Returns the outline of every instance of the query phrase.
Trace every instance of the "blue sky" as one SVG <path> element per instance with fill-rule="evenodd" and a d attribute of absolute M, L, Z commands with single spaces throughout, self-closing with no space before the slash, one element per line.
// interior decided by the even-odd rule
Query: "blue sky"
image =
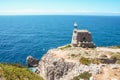
<path fill-rule="evenodd" d="M 0 14 L 3 15 L 33 15 L 46 14 L 44 15 L 49 14 L 53 14 L 57 15 L 61 14 L 78 15 L 120 15 L 120 0 L 0 0 Z"/>

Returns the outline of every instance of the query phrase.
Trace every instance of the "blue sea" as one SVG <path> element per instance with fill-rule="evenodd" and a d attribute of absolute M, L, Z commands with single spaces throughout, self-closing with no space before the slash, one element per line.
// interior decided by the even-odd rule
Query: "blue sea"
<path fill-rule="evenodd" d="M 79 26 L 77 27 L 80 29 L 86 29 L 92 32 L 93 41 L 95 42 L 96 46 L 109 46 L 120 45 L 120 16 L 82 16 L 76 15 L 78 16 L 70 15 L 41 15 L 37 16 L 0 16 L 0 62 L 20 63 L 25 65 L 26 63 L 26 57 L 30 55 L 38 59 L 40 59 L 49 49 L 56 48 L 56 47 L 71 43 L 71 39 L 72 35 L 73 27 L 74 22 L 77 22 Z"/>

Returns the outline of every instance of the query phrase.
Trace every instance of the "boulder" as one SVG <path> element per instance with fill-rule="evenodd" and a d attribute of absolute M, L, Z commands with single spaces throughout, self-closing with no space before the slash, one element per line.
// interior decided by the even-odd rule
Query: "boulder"
<path fill-rule="evenodd" d="M 37 67 L 38 66 L 39 60 L 36 59 L 31 56 L 28 56 L 26 60 L 27 62 L 27 66 L 30 67 Z"/>

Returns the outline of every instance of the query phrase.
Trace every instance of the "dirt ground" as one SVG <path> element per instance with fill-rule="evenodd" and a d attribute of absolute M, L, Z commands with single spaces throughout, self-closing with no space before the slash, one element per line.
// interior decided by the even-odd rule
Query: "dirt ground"
<path fill-rule="evenodd" d="M 100 74 L 94 75 L 95 80 L 120 80 L 120 67 L 118 68 L 113 68 L 113 69 L 109 67 L 104 67 L 103 66 L 102 71 Z"/>

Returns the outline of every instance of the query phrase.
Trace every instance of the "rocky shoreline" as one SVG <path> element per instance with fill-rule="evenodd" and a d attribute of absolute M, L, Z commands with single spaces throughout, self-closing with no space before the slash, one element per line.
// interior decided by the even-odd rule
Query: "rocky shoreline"
<path fill-rule="evenodd" d="M 112 80 L 112 78 L 115 78 L 116 80 L 120 80 L 120 77 L 118 76 L 111 76 L 107 75 L 106 77 L 109 77 L 109 79 L 105 79 L 107 78 L 100 76 L 102 77 L 97 77 L 97 75 L 102 75 L 104 72 L 105 74 L 104 70 L 107 66 L 108 68 L 106 69 L 110 69 L 114 70 L 115 68 L 119 70 L 120 70 L 120 65 L 116 63 L 111 63 L 111 61 L 108 65 L 108 63 L 98 63 L 100 64 L 92 63 L 88 64 L 90 65 L 81 64 L 80 59 L 82 57 L 93 59 L 99 58 L 101 59 L 101 55 L 106 55 L 102 57 L 102 59 L 109 59 L 113 56 L 111 55 L 118 54 L 116 55 L 120 54 L 120 48 L 111 48 L 105 47 L 89 48 L 85 48 L 75 47 L 77 48 L 71 47 L 67 47 L 63 46 L 65 47 L 61 47 L 54 49 L 49 50 L 41 59 L 39 62 L 37 60 L 33 59 L 33 62 L 31 61 L 30 63 L 30 57 L 27 58 L 27 60 L 29 63 L 30 64 L 31 62 L 33 63 L 35 62 L 36 63 L 32 66 L 36 67 L 36 72 L 37 74 L 42 76 L 45 80 L 71 80 L 76 76 L 77 76 L 82 73 L 87 72 L 91 73 L 93 78 L 90 79 L 95 80 Z M 119 72 L 118 75 L 120 74 Z"/>

